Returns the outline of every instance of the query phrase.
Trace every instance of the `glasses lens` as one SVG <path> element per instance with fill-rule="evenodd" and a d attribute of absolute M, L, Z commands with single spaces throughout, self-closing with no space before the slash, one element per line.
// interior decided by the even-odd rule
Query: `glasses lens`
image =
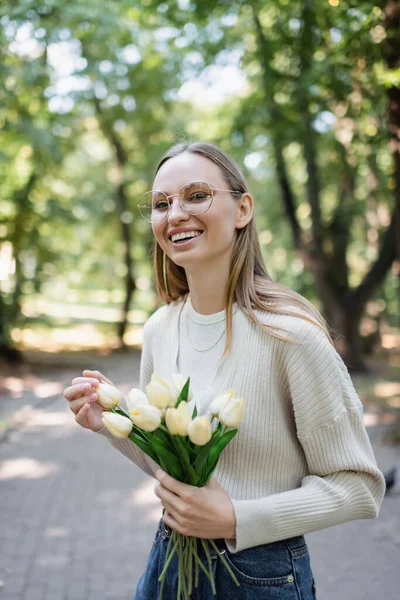
<path fill-rule="evenodd" d="M 167 196 L 162 192 L 155 190 L 144 193 L 138 206 L 141 216 L 147 221 L 151 223 L 158 223 L 164 219 L 168 211 L 169 204 Z"/>
<path fill-rule="evenodd" d="M 211 205 L 213 196 L 212 195 L 212 189 L 210 185 L 204 182 L 194 182 L 187 185 L 182 189 L 182 203 L 184 210 L 193 215 L 200 214 L 207 211 Z"/>

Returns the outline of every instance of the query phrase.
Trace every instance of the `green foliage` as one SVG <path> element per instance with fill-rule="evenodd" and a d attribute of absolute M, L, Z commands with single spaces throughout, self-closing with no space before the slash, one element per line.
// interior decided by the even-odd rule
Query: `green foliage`
<path fill-rule="evenodd" d="M 256 203 L 256 214 L 262 249 L 270 275 L 318 304 L 314 281 L 293 243 L 293 233 L 282 204 L 281 185 L 276 168 L 277 151 L 283 155 L 295 203 L 295 215 L 306 238 L 313 232 L 313 215 L 310 209 L 310 181 L 319 195 L 321 214 L 320 232 L 327 267 L 339 289 L 357 286 L 376 256 L 393 207 L 394 170 L 388 134 L 387 90 L 399 84 L 399 67 L 389 69 L 386 62 L 387 43 L 383 7 L 371 1 L 358 4 L 342 1 L 336 6 L 324 3 L 219 0 L 164 2 L 149 0 L 145 2 L 74 0 L 67 3 L 56 0 L 39 3 L 27 0 L 17 3 L 7 0 L 0 5 L 0 52 L 2 59 L 0 94 L 1 151 L 0 156 L 0 250 L 10 243 L 15 263 L 0 288 L 10 324 L 26 323 L 31 294 L 41 295 L 54 302 L 121 295 L 125 270 L 120 223 L 128 223 L 132 238 L 133 274 L 139 285 L 133 301 L 151 311 L 156 301 L 150 289 L 152 232 L 135 211 L 140 194 L 151 188 L 155 166 L 163 153 L 176 139 L 200 137 L 218 143 L 242 164 Z M 377 296 L 387 313 L 396 310 L 395 273 L 389 276 Z M 127 197 L 128 210 L 119 211 L 118 190 L 122 184 Z M 315 152 L 317 174 L 310 172 L 309 153 Z"/>

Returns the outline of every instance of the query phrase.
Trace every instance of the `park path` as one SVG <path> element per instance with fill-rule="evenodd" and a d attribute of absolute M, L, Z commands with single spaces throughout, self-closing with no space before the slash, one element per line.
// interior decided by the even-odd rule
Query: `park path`
<path fill-rule="evenodd" d="M 3 379 L 10 393 L 0 395 L 0 421 L 4 425 L 0 447 L 0 600 L 131 600 L 138 580 L 144 568 L 161 510 L 160 502 L 153 494 L 153 481 L 110 445 L 106 439 L 79 427 L 61 394 L 62 389 L 84 368 L 99 368 L 125 391 L 138 384 L 139 352 L 106 356 L 80 355 L 74 354 L 51 358 L 41 357 L 40 365 L 31 365 L 23 376 L 25 392 L 18 378 L 10 376 Z M 306 535 L 317 587 L 318 600 L 397 600 L 400 545 L 400 485 L 385 497 L 379 519 L 353 522 Z M 396 464 L 400 467 L 400 450 L 382 445 L 379 440 L 381 431 L 376 427 L 368 429 L 380 469 L 385 470 Z"/>

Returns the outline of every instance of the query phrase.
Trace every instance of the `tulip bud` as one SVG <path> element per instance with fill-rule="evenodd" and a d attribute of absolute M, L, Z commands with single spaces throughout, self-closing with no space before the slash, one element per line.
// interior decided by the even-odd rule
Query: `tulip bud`
<path fill-rule="evenodd" d="M 195 418 L 189 425 L 188 429 L 188 433 L 189 437 L 193 444 L 203 446 L 209 442 L 212 436 L 211 424 L 208 418 L 204 416 L 200 416 Z"/>
<path fill-rule="evenodd" d="M 102 407 L 106 409 L 115 408 L 119 404 L 123 397 L 123 393 L 112 385 L 107 383 L 101 382 L 97 388 L 98 400 Z"/>
<path fill-rule="evenodd" d="M 171 402 L 171 396 L 169 388 L 168 383 L 153 373 L 151 377 L 151 381 L 146 387 L 146 393 L 150 403 L 155 407 L 159 409 L 167 408 Z"/>
<path fill-rule="evenodd" d="M 166 412 L 166 424 L 169 431 L 172 435 L 188 436 L 188 428 L 191 421 L 191 414 L 190 414 L 187 402 L 181 401 L 177 409 L 173 408 L 168 408 Z"/>
<path fill-rule="evenodd" d="M 149 401 L 145 393 L 141 390 L 137 388 L 133 388 L 129 393 L 128 397 L 126 401 L 128 407 L 128 411 L 129 411 L 138 406 L 149 406 Z"/>
<path fill-rule="evenodd" d="M 224 405 L 219 414 L 219 419 L 222 424 L 228 427 L 233 428 L 238 427 L 242 419 L 243 414 L 244 402 L 243 398 L 232 398 L 228 403 Z"/>
<path fill-rule="evenodd" d="M 235 389 L 228 389 L 220 395 L 215 398 L 211 405 L 209 410 L 213 416 L 219 417 L 220 412 L 221 410 L 231 398 L 235 397 L 236 393 Z"/>
<path fill-rule="evenodd" d="M 132 430 L 133 426 L 131 420 L 124 416 L 106 411 L 102 412 L 102 419 L 103 423 L 107 428 L 115 437 L 120 438 L 124 438 L 128 437 Z"/>
<path fill-rule="evenodd" d="M 152 432 L 160 426 L 162 413 L 159 409 L 154 406 L 149 405 L 147 406 L 139 405 L 129 411 L 130 416 L 134 424 L 141 429 L 148 432 Z"/>
<path fill-rule="evenodd" d="M 174 373 L 171 378 L 166 382 L 168 386 L 170 391 L 171 399 L 170 406 L 174 408 L 181 391 L 185 384 L 188 378 L 182 374 L 178 373 Z M 187 401 L 189 402 L 193 399 L 193 395 L 189 387 L 189 392 Z"/>

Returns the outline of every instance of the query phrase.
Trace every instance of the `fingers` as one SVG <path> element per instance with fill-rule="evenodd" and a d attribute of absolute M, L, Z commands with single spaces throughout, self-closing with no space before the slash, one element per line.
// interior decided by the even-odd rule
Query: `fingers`
<path fill-rule="evenodd" d="M 186 507 L 185 503 L 176 495 L 169 491 L 161 485 L 155 490 L 155 495 L 160 499 L 163 506 L 167 509 L 174 514 L 176 513 L 184 515 Z"/>
<path fill-rule="evenodd" d="M 88 417 L 90 409 L 90 404 L 89 406 L 86 402 L 76 414 L 75 417 L 75 421 L 81 426 L 85 428 L 88 428 Z"/>
<path fill-rule="evenodd" d="M 74 400 L 70 401 L 69 408 L 74 414 L 77 414 L 84 405 L 87 404 L 90 406 L 90 403 L 94 403 L 95 402 L 97 398 L 97 394 L 94 394 L 88 398 L 86 397 L 79 398 Z"/>
<path fill-rule="evenodd" d="M 197 489 L 188 484 L 180 482 L 169 475 L 160 469 L 158 469 L 155 474 L 156 477 L 163 487 L 168 489 L 168 490 L 181 498 L 188 499 L 192 498 L 193 494 Z"/>
<path fill-rule="evenodd" d="M 86 377 L 92 377 L 104 382 L 114 385 L 113 383 L 100 372 L 96 370 L 97 371 L 88 370 L 84 370 L 82 374 Z"/>
<path fill-rule="evenodd" d="M 166 510 L 162 518 L 162 521 L 167 525 L 178 532 L 183 534 L 183 530 L 178 522 L 171 513 L 167 510 Z"/>
<path fill-rule="evenodd" d="M 89 384 L 93 386 L 93 387 L 97 387 L 100 383 L 99 379 L 95 378 L 91 378 L 80 376 L 82 377 L 77 377 L 72 380 L 72 384 L 74 385 L 81 384 Z"/>
<path fill-rule="evenodd" d="M 69 401 L 74 400 L 83 396 L 90 395 L 92 394 L 92 388 L 90 383 L 83 384 L 73 385 L 65 389 L 63 394 L 65 399 Z"/>

